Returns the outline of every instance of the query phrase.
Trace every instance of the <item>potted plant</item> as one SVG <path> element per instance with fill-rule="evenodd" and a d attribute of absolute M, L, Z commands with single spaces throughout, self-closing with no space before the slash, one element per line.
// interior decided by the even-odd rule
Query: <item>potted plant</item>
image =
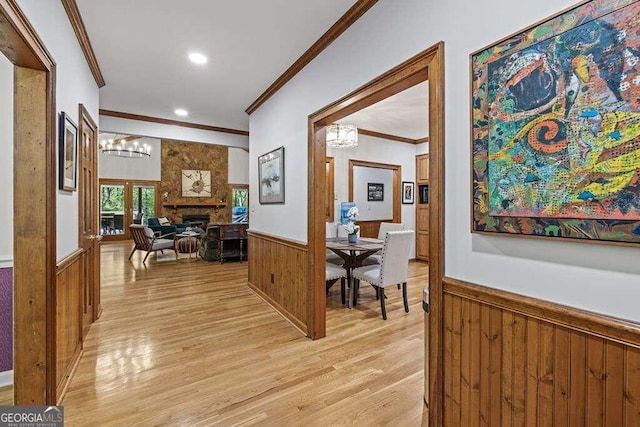
<path fill-rule="evenodd" d="M 348 240 L 351 244 L 357 242 L 358 237 L 358 233 L 361 227 L 355 224 L 356 218 L 359 214 L 358 208 L 354 206 L 350 208 L 347 214 L 347 218 L 348 222 L 345 225 L 345 229 L 348 234 Z"/>

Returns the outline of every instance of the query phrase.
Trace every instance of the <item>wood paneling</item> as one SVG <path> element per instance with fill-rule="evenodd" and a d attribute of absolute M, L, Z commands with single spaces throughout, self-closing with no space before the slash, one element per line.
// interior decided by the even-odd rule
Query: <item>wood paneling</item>
<path fill-rule="evenodd" d="M 325 181 L 326 189 L 326 222 L 334 222 L 335 215 L 334 200 L 335 191 L 334 187 L 335 177 L 335 162 L 333 157 L 326 157 L 326 183 Z"/>
<path fill-rule="evenodd" d="M 83 249 L 79 249 L 59 263 L 57 274 L 56 293 L 57 297 L 56 306 L 56 402 L 61 400 L 75 368 L 79 360 L 82 348 L 82 304 L 84 269 L 83 262 L 85 258 Z"/>
<path fill-rule="evenodd" d="M 174 126 L 191 128 L 209 131 L 227 133 L 245 136 L 249 135 L 248 131 L 200 124 L 175 120 L 161 118 L 136 114 L 116 111 L 101 109 L 99 111 L 99 115 L 140 121 L 170 125 Z"/>
<path fill-rule="evenodd" d="M 357 223 L 360 227 L 360 237 L 366 237 L 377 238 L 379 231 L 381 222 L 394 222 L 393 219 L 383 219 L 381 220 L 361 221 L 357 221 Z"/>
<path fill-rule="evenodd" d="M 18 116 L 15 123 L 14 165 L 29 165 L 29 167 L 16 167 L 14 171 L 14 302 L 14 387 L 17 405 L 43 405 L 47 400 L 48 364 L 51 360 L 48 350 L 48 311 L 52 302 L 49 298 L 46 249 L 47 231 L 47 198 L 45 188 L 33 184 L 49 177 L 46 158 L 47 128 L 45 120 L 47 109 L 45 97 L 47 81 L 45 72 L 15 67 L 15 109 Z M 31 113 L 21 121 L 20 113 L 26 111 Z"/>
<path fill-rule="evenodd" d="M 568 307 L 556 306 L 550 317 L 539 316 L 539 307 L 551 308 L 552 304 L 451 279 L 444 278 L 444 365 L 445 425 L 571 426 L 576 425 L 621 426 L 638 426 L 640 405 L 638 376 L 640 371 L 640 324 L 634 327 L 635 340 L 628 330 L 623 344 L 616 336 L 605 337 L 595 332 L 617 320 L 593 314 L 589 315 L 589 322 L 585 322 L 585 313 Z M 561 323 L 551 317 L 561 309 L 563 313 Z M 625 323 L 623 328 L 632 329 L 631 324 Z"/>
<path fill-rule="evenodd" d="M 250 231 L 248 241 L 249 281 L 249 286 L 271 305 L 281 314 L 304 333 L 309 334 L 309 327 L 308 323 L 310 306 L 307 302 L 310 291 L 307 279 L 307 249 L 305 244 Z"/>
<path fill-rule="evenodd" d="M 378 1 L 376 0 L 357 0 L 353 6 L 307 50 L 254 101 L 245 111 L 247 114 L 251 114 L 256 110 L 307 65 L 354 23 Z"/>
<path fill-rule="evenodd" d="M 416 180 L 418 184 L 425 183 L 429 183 L 429 154 L 425 154 L 416 156 Z"/>
<path fill-rule="evenodd" d="M 98 63 L 80 13 L 75 0 L 62 0 L 65 9 L 70 22 L 75 33 L 80 46 L 86 59 L 88 65 L 99 88 L 105 86 L 105 82 Z"/>
<path fill-rule="evenodd" d="M 183 214 L 209 214 L 211 222 L 231 222 L 231 204 L 226 202 L 231 200 L 228 184 L 228 147 L 224 147 L 207 144 L 193 143 L 162 139 L 162 168 L 160 194 L 168 193 L 168 199 L 162 201 L 162 208 L 159 216 L 167 216 L 172 222 L 181 223 Z M 182 197 L 182 170 L 200 170 L 211 171 L 211 196 L 205 197 Z"/>
<path fill-rule="evenodd" d="M 416 255 L 417 259 L 427 261 L 429 260 L 429 218 L 430 204 L 426 204 L 420 203 L 419 186 L 417 190 L 416 217 Z M 429 183 L 429 154 L 424 154 L 416 156 L 416 177 L 417 185 Z"/>

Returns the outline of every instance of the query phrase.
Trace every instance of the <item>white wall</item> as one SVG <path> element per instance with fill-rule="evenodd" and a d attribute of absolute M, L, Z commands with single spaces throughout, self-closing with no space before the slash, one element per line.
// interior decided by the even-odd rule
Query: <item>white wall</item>
<path fill-rule="evenodd" d="M 32 25 L 56 63 L 56 110 L 66 112 L 77 125 L 79 118 L 79 103 L 84 104 L 92 118 L 97 122 L 98 118 L 98 89 L 61 2 L 57 1 L 27 0 L 18 0 L 19 5 Z M 78 248 L 78 192 L 57 191 L 57 258 L 60 260 Z"/>
<path fill-rule="evenodd" d="M 161 140 L 156 138 L 150 138 L 144 137 L 139 139 L 140 144 L 146 143 L 151 146 L 151 156 L 147 158 L 130 158 L 114 156 L 99 153 L 99 177 L 107 179 L 120 179 L 161 181 Z M 234 184 L 249 184 L 249 174 L 248 167 L 249 155 L 247 151 L 238 148 L 228 147 L 228 182 Z"/>
<path fill-rule="evenodd" d="M 109 132 L 150 137 L 165 139 L 172 139 L 181 141 L 196 142 L 226 146 L 248 148 L 250 139 L 246 136 L 227 133 L 210 131 L 179 126 L 142 121 L 106 116 L 100 116 L 99 121 L 100 130 L 104 132 Z"/>
<path fill-rule="evenodd" d="M 356 166 L 353 169 L 353 200 L 360 211 L 358 219 L 363 221 L 372 220 L 390 219 L 393 218 L 393 199 L 394 195 L 393 180 L 393 170 L 385 169 Z M 383 201 L 368 201 L 368 183 L 383 184 Z"/>
<path fill-rule="evenodd" d="M 114 156 L 100 152 L 98 158 L 98 170 L 99 178 L 160 181 L 161 177 L 161 140 L 154 138 L 147 138 L 145 137 L 138 140 L 141 145 L 147 143 L 151 148 L 151 156 L 142 158 L 130 158 Z"/>
<path fill-rule="evenodd" d="M 0 157 L 0 186 L 3 203 L 0 204 L 0 235 L 5 236 L 0 241 L 0 267 L 12 266 L 13 254 L 13 147 L 14 142 L 13 127 L 13 80 L 14 76 L 13 65 L 4 55 L 0 53 L 0 144 L 4 154 Z"/>
<path fill-rule="evenodd" d="M 470 182 L 469 57 L 470 53 L 575 3 L 569 0 L 530 0 L 514 2 L 509 0 L 452 0 L 445 2 L 417 0 L 381 0 L 317 58 L 250 117 L 251 148 L 250 171 L 251 184 L 257 181 L 256 156 L 284 144 L 286 152 L 286 183 L 287 205 L 258 205 L 254 184 L 251 196 L 252 229 L 306 242 L 307 158 L 307 131 L 309 115 L 442 39 L 445 43 L 445 75 L 446 235 L 446 275 L 568 305 L 639 321 L 640 317 L 637 302 L 640 298 L 640 248 L 635 248 L 494 236 L 474 235 L 470 233 Z"/>
<path fill-rule="evenodd" d="M 228 152 L 228 182 L 232 184 L 249 184 L 249 153 L 242 149 L 229 147 Z"/>

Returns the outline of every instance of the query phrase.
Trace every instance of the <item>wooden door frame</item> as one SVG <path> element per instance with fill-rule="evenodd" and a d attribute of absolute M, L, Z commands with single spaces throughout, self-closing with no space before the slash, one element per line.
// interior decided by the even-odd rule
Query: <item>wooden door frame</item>
<path fill-rule="evenodd" d="M 441 426 L 443 422 L 444 401 L 443 390 L 443 300 L 442 279 L 444 275 L 444 159 L 444 42 L 439 42 L 352 92 L 309 116 L 308 123 L 308 270 L 307 283 L 311 284 L 308 301 L 307 323 L 310 337 L 315 340 L 326 335 L 325 256 L 325 229 L 323 208 L 326 201 L 325 172 L 326 143 L 324 139 L 326 125 L 424 81 L 428 80 L 429 88 L 430 170 L 429 267 L 430 307 L 429 324 L 429 423 L 433 426 Z"/>
<path fill-rule="evenodd" d="M 349 159 L 348 172 L 348 201 L 353 202 L 354 200 L 354 187 L 353 171 L 354 167 L 366 167 L 389 170 L 393 170 L 393 189 L 392 214 L 392 222 L 397 223 L 401 223 L 401 200 L 400 196 L 401 192 L 401 180 L 402 174 L 400 165 L 387 164 L 374 162 Z M 387 218 L 383 218 L 385 221 Z"/>
<path fill-rule="evenodd" d="M 56 329 L 56 198 L 57 194 L 56 153 L 55 62 L 15 0 L 0 0 L 0 50 L 14 65 L 14 259 L 14 404 L 19 405 L 55 405 L 56 351 L 55 333 Z"/>
<path fill-rule="evenodd" d="M 326 156 L 325 160 L 325 164 L 328 169 L 324 172 L 328 174 L 328 187 L 325 191 L 327 195 L 326 199 L 327 203 L 328 215 L 325 215 L 326 219 L 326 222 L 335 222 L 335 208 L 334 204 L 335 182 L 335 161 L 334 157 Z"/>

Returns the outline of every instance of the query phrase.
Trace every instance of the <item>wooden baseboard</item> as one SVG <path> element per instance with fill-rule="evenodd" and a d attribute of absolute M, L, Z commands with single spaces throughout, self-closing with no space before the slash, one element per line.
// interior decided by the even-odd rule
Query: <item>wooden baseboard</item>
<path fill-rule="evenodd" d="M 286 320 L 303 335 L 308 336 L 306 325 L 299 320 L 289 314 L 283 307 L 270 297 L 248 281 L 248 286 L 257 296 L 263 300 L 269 305 L 279 314 Z"/>
<path fill-rule="evenodd" d="M 61 405 L 69 385 L 71 379 L 74 375 L 78 367 L 84 352 L 82 349 L 78 354 L 68 373 L 62 383 L 60 388 L 58 388 L 57 393 L 57 405 Z"/>

